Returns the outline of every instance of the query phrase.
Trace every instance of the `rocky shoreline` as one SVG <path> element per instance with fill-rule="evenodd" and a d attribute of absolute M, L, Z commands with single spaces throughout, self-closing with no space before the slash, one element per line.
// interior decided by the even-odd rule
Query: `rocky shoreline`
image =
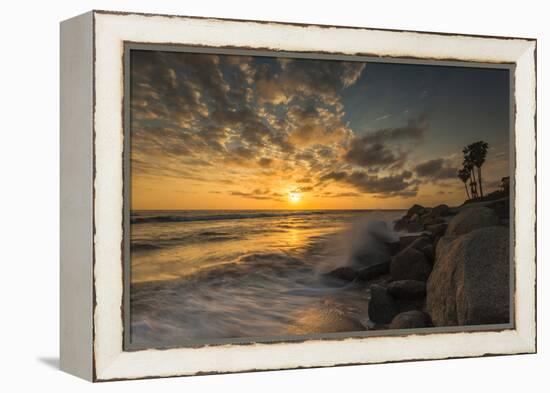
<path fill-rule="evenodd" d="M 510 318 L 509 197 L 504 197 L 496 200 L 465 204 L 452 208 L 443 204 L 430 208 L 414 204 L 405 215 L 394 223 L 394 230 L 412 235 L 402 235 L 398 240 L 385 238 L 380 230 L 371 232 L 386 248 L 386 258 L 378 256 L 364 266 L 344 266 L 327 273 L 337 279 L 364 285 L 370 294 L 368 309 L 368 330 L 399 329 L 508 323 Z"/>

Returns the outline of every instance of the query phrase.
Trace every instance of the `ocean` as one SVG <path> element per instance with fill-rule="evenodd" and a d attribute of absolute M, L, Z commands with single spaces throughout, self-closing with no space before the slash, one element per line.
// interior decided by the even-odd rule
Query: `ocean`
<path fill-rule="evenodd" d="M 404 213 L 399 210 L 293 211 L 195 211 L 131 211 L 130 316 L 131 320 L 130 339 L 133 344 L 152 347 L 180 345 L 194 340 L 283 336 L 368 329 L 367 309 L 368 294 L 364 287 L 332 278 L 325 273 L 341 266 L 363 267 L 387 257 L 380 246 L 380 235 L 395 240 L 399 236 L 391 230 L 394 221 Z"/>

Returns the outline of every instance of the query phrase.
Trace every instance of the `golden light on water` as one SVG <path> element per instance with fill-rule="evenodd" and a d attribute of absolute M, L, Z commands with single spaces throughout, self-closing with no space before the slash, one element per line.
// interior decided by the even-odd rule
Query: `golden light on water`
<path fill-rule="evenodd" d="M 293 192 L 289 192 L 288 197 L 290 202 L 295 203 L 299 202 L 301 199 L 301 194 L 297 192 L 291 191 Z"/>

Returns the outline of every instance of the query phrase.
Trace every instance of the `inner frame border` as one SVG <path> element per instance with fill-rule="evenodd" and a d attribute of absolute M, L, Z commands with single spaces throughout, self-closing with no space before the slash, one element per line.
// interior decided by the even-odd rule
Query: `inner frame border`
<path fill-rule="evenodd" d="M 135 351 L 151 349 L 160 350 L 180 348 L 196 348 L 221 345 L 250 345 L 256 343 L 270 344 L 287 343 L 298 343 L 310 340 L 339 340 L 347 338 L 358 338 L 396 336 L 423 335 L 437 333 L 450 333 L 498 331 L 515 329 L 515 243 L 516 239 L 515 222 L 515 171 L 516 167 L 515 136 L 515 110 L 516 106 L 515 87 L 515 63 L 499 62 L 491 63 L 454 60 L 441 60 L 401 57 L 381 57 L 365 55 L 349 55 L 333 53 L 299 52 L 233 47 L 218 47 L 165 43 L 152 43 L 123 41 L 123 128 L 123 182 L 122 269 L 123 289 L 121 310 L 123 322 L 123 351 Z M 512 183 L 510 191 L 510 322 L 506 324 L 474 325 L 409 329 L 392 329 L 355 332 L 325 333 L 302 335 L 266 336 L 220 339 L 206 339 L 192 340 L 176 345 L 154 346 L 131 343 L 131 310 L 130 306 L 131 266 L 130 244 L 131 226 L 130 216 L 131 206 L 131 127 L 130 96 L 131 92 L 130 55 L 132 50 L 194 53 L 198 54 L 231 55 L 265 57 L 283 57 L 287 58 L 396 64 L 476 68 L 503 69 L 509 70 L 509 172 Z"/>

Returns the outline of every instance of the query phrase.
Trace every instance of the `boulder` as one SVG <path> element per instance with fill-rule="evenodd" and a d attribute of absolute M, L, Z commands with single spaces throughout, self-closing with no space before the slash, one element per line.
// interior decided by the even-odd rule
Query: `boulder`
<path fill-rule="evenodd" d="M 405 236 L 401 236 L 399 240 L 400 250 L 402 250 L 409 246 L 411 244 L 418 239 L 419 239 L 425 236 L 423 235 L 409 235 Z"/>
<path fill-rule="evenodd" d="M 425 247 L 432 244 L 432 241 L 428 236 L 422 235 L 415 240 L 408 246 L 420 251 Z"/>
<path fill-rule="evenodd" d="M 508 196 L 507 198 L 503 198 L 492 202 L 487 204 L 486 207 L 492 209 L 497 215 L 500 219 L 509 219 L 510 215 L 510 204 Z"/>
<path fill-rule="evenodd" d="M 408 210 L 406 215 L 407 217 L 411 217 L 414 215 L 420 216 L 426 213 L 427 212 L 426 208 L 420 205 L 416 204 L 415 204 Z"/>
<path fill-rule="evenodd" d="M 458 237 L 456 236 L 442 236 L 444 237 L 440 237 L 435 244 L 436 250 L 436 257 L 437 255 L 437 250 L 440 246 L 440 242 L 441 243 L 441 247 L 448 247 L 450 243 L 456 239 Z"/>
<path fill-rule="evenodd" d="M 396 299 L 403 299 L 410 300 L 421 299 L 425 297 L 426 293 L 426 283 L 422 281 L 412 280 L 400 280 L 389 283 L 387 290 L 392 297 Z"/>
<path fill-rule="evenodd" d="M 432 243 L 428 245 L 424 246 L 421 250 L 426 257 L 432 264 L 433 266 L 433 262 L 435 258 L 435 249 Z"/>
<path fill-rule="evenodd" d="M 371 280 L 385 274 L 388 274 L 390 270 L 390 260 L 380 263 L 374 264 L 364 268 L 357 270 L 357 279 L 361 281 L 366 281 Z"/>
<path fill-rule="evenodd" d="M 411 221 L 413 222 L 409 222 L 406 226 L 406 231 L 410 233 L 419 232 L 420 232 L 423 230 L 423 226 L 420 222 L 416 221 Z"/>
<path fill-rule="evenodd" d="M 432 209 L 430 213 L 433 217 L 442 217 L 446 216 L 450 214 L 450 209 L 448 205 L 444 204 L 440 204 Z"/>
<path fill-rule="evenodd" d="M 415 219 L 411 219 L 407 217 L 404 217 L 396 221 L 394 225 L 394 230 L 397 231 L 403 231 L 411 233 L 412 232 L 419 232 L 423 230 L 423 226 L 422 224 L 416 215 L 414 215 Z"/>
<path fill-rule="evenodd" d="M 427 283 L 426 306 L 435 326 L 445 326 L 491 324 L 508 323 L 510 306 L 509 278 L 510 268 L 509 241 L 510 233 L 507 227 L 493 226 L 478 229 L 461 236 L 445 236 L 441 238 L 436 247 L 436 262 Z"/>
<path fill-rule="evenodd" d="M 361 250 L 356 251 L 351 259 L 351 263 L 352 267 L 358 269 L 375 265 L 387 262 L 391 257 L 391 251 L 389 247 L 385 244 L 379 244 L 379 247 L 373 247 Z"/>
<path fill-rule="evenodd" d="M 470 207 L 461 209 L 461 212 L 451 219 L 446 230 L 446 235 L 462 235 L 480 228 L 499 225 L 499 219 L 496 213 L 492 210 L 486 207 Z"/>
<path fill-rule="evenodd" d="M 368 307 L 369 319 L 376 323 L 386 324 L 391 322 L 394 316 L 398 313 L 398 309 L 397 305 L 384 287 L 376 284 L 370 287 L 371 296 Z"/>
<path fill-rule="evenodd" d="M 430 316 L 422 311 L 413 310 L 400 313 L 394 317 L 389 326 L 390 329 L 400 329 L 421 328 L 428 327 L 432 326 Z"/>
<path fill-rule="evenodd" d="M 510 201 L 508 196 L 503 197 L 496 199 L 492 198 L 488 194 L 481 201 L 466 203 L 458 209 L 462 210 L 470 208 L 486 207 L 494 211 L 500 219 L 505 219 L 509 218 L 510 210 Z"/>
<path fill-rule="evenodd" d="M 441 204 L 429 210 L 429 212 L 422 216 L 422 222 L 424 226 L 445 223 L 445 219 L 443 218 L 451 214 L 450 208 L 446 204 Z"/>
<path fill-rule="evenodd" d="M 402 247 L 400 239 L 398 240 L 390 243 L 386 243 L 387 246 L 390 254 L 392 256 L 399 252 L 403 247 Z"/>
<path fill-rule="evenodd" d="M 446 231 L 448 226 L 447 224 L 443 222 L 438 224 L 428 225 L 424 228 L 428 231 L 434 236 L 437 237 L 444 235 Z"/>
<path fill-rule="evenodd" d="M 422 222 L 425 227 L 433 225 L 441 224 L 446 223 L 445 219 L 438 217 L 432 217 L 428 216 L 423 219 L 422 218 Z"/>
<path fill-rule="evenodd" d="M 414 243 L 391 258 L 390 273 L 393 281 L 404 280 L 413 280 L 426 281 L 432 269 L 431 263 L 427 259 L 423 252 L 413 247 Z"/>
<path fill-rule="evenodd" d="M 350 267 L 346 266 L 342 267 L 339 267 L 327 273 L 325 273 L 329 276 L 342 280 L 347 281 L 354 281 L 357 275 L 357 271 L 354 269 Z"/>

